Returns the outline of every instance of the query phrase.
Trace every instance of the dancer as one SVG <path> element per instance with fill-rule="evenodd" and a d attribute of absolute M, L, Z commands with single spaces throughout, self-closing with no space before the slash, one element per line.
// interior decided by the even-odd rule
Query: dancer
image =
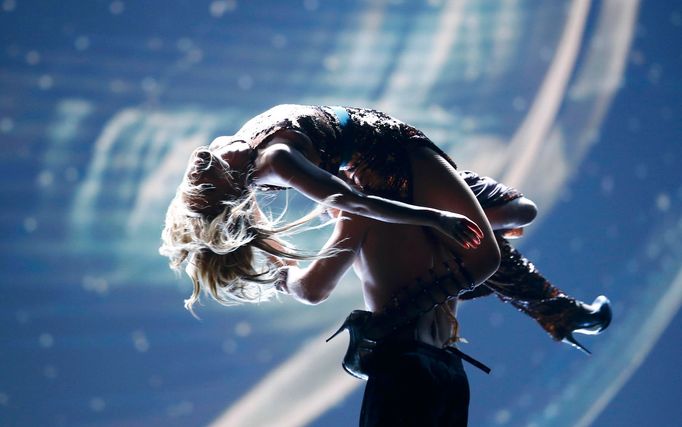
<path fill-rule="evenodd" d="M 470 172 L 457 173 L 454 162 L 417 129 L 377 111 L 355 108 L 279 105 L 250 120 L 233 137 L 219 137 L 208 147 L 199 147 L 192 155 L 185 175 L 168 209 L 160 252 L 169 257 L 171 268 L 178 269 L 186 262 L 186 270 L 193 283 L 193 291 L 185 306 L 191 310 L 203 290 L 223 304 L 266 300 L 275 293 L 274 282 L 286 272 L 286 263 L 299 259 L 325 259 L 337 253 L 332 247 L 318 254 L 305 253 L 285 243 L 283 237 L 316 216 L 315 212 L 291 224 L 276 224 L 260 213 L 255 195 L 258 190 L 273 190 L 292 187 L 314 200 L 342 210 L 386 222 L 426 226 L 457 243 L 453 251 L 458 256 L 470 277 L 461 283 L 458 290 L 469 289 L 498 271 L 485 287 L 463 296 L 468 297 L 495 292 L 535 318 L 555 339 L 575 343 L 571 333 L 598 331 L 606 327 L 609 307 L 603 299 L 590 306 L 570 298 L 550 285 L 534 268 L 500 236 L 495 236 L 487 218 L 499 229 L 517 229 L 535 217 L 535 206 L 516 191 Z M 446 180 L 428 182 L 411 169 L 420 156 L 428 158 L 434 171 L 441 171 Z M 416 179 L 422 180 L 427 196 L 414 201 L 413 194 Z M 500 264 L 499 246 L 504 250 Z"/>
<path fill-rule="evenodd" d="M 326 298 L 333 290 L 342 274 L 351 264 L 361 281 L 366 308 L 372 311 L 353 311 L 339 331 L 349 328 L 351 340 L 343 365 L 350 374 L 368 381 L 365 388 L 360 418 L 360 426 L 467 426 L 470 387 L 462 363 L 463 358 L 486 370 L 485 366 L 451 346 L 456 340 L 456 298 L 443 301 L 463 279 L 463 273 L 449 245 L 425 227 L 387 223 L 332 209 L 337 220 L 334 230 L 325 247 L 342 249 L 333 259 L 315 261 L 305 268 L 290 266 L 286 281 L 278 282 L 278 289 L 304 302 L 315 303 Z M 417 171 L 428 164 L 416 162 Z M 421 197 L 421 191 L 415 188 L 415 198 Z M 398 308 L 394 304 L 396 298 L 401 300 Z M 428 286 L 436 282 L 440 283 L 435 287 Z"/>

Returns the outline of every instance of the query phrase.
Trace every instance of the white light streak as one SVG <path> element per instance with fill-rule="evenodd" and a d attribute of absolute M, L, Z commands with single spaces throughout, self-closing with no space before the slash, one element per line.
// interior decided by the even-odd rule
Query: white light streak
<path fill-rule="evenodd" d="M 356 388 L 364 383 L 349 376 L 339 366 L 347 341 L 339 337 L 326 344 L 325 339 L 329 334 L 323 334 L 312 339 L 310 343 L 304 346 L 296 353 L 271 372 L 238 401 L 212 423 L 210 427 L 248 426 L 253 427 L 291 427 L 302 426 L 315 419 L 344 398 Z"/>

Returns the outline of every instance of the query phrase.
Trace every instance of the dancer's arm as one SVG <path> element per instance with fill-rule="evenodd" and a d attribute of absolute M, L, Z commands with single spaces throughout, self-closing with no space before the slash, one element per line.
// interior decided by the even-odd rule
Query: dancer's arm
<path fill-rule="evenodd" d="M 254 182 L 261 185 L 291 186 L 314 201 L 327 204 L 343 211 L 386 222 L 433 227 L 454 239 L 458 243 L 465 247 L 477 247 L 483 235 L 479 227 L 465 216 L 451 212 L 403 203 L 375 196 L 366 195 L 355 190 L 342 180 L 316 166 L 297 150 L 290 147 L 285 140 L 278 141 L 276 137 L 269 146 L 259 154 L 255 164 Z"/>
<path fill-rule="evenodd" d="M 345 273 L 352 264 L 362 244 L 366 229 L 365 225 L 368 219 L 347 213 L 341 213 L 331 236 L 321 251 L 338 250 L 337 254 L 327 258 L 317 259 L 304 268 L 291 265 L 287 269 L 286 283 L 280 283 L 280 291 L 293 295 L 295 299 L 308 304 L 317 304 L 327 299 Z"/>

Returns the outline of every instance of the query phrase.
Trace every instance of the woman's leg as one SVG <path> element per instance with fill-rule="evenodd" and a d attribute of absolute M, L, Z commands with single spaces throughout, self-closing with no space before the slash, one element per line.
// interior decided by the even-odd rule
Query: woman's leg
<path fill-rule="evenodd" d="M 472 171 L 464 170 L 458 172 L 472 191 L 483 208 L 486 215 L 494 231 L 516 229 L 529 225 L 537 215 L 537 208 L 534 202 L 527 198 L 520 192 L 514 188 L 498 182 L 488 176 L 481 176 Z"/>
<path fill-rule="evenodd" d="M 530 211 L 534 215 L 534 203 L 531 210 L 525 202 L 507 209 L 501 206 L 523 198 L 519 192 L 489 178 L 483 178 L 483 186 L 467 185 L 473 182 L 481 184 L 482 179 L 473 173 L 463 179 L 447 160 L 428 148 L 418 148 L 411 153 L 413 200 L 415 204 L 456 212 L 465 215 L 478 224 L 484 234 L 481 245 L 475 249 L 466 250 L 446 239 L 440 240 L 460 261 L 461 274 L 453 274 L 452 279 L 457 282 L 445 290 L 452 296 L 455 289 L 462 289 L 485 281 L 484 285 L 460 294 L 460 299 L 470 299 L 495 293 L 502 300 L 510 303 L 533 318 L 556 340 L 570 340 L 573 332 L 597 333 L 607 327 L 610 321 L 610 309 L 608 301 L 604 298 L 590 306 L 567 295 L 542 276 L 528 259 L 524 257 L 503 238 L 500 232 L 494 233 L 482 207 L 496 207 L 498 213 L 509 212 Z M 403 315 L 420 312 L 420 308 L 429 308 L 432 301 L 444 299 L 442 287 L 435 280 L 428 292 L 415 295 L 404 295 L 396 300 L 396 311 Z M 505 221 L 523 223 L 524 217 L 516 217 Z"/>
<path fill-rule="evenodd" d="M 461 266 L 469 276 L 470 280 L 474 282 L 465 286 L 479 284 L 492 275 L 498 269 L 500 258 L 500 252 L 491 226 L 481 206 L 478 202 L 475 195 L 451 163 L 434 151 L 426 147 L 420 147 L 411 150 L 410 155 L 412 174 L 412 197 L 415 204 L 458 213 L 466 216 L 479 226 L 484 235 L 480 245 L 474 249 L 465 249 L 448 239 L 441 239 L 443 245 L 461 261 Z"/>
<path fill-rule="evenodd" d="M 606 298 L 601 296 L 591 305 L 575 299 L 556 287 L 543 276 L 532 263 L 519 252 L 505 239 L 498 235 L 497 240 L 501 251 L 502 257 L 498 271 L 483 284 L 471 291 L 460 294 L 459 299 L 471 299 L 495 293 L 503 301 L 512 305 L 532 318 L 555 340 L 568 342 L 584 351 L 589 352 L 571 339 L 573 332 L 593 334 L 599 333 L 609 325 L 611 318 L 610 307 Z"/>
<path fill-rule="evenodd" d="M 569 334 L 587 324 L 591 327 L 581 332 L 600 331 L 609 325 L 610 317 L 610 309 L 596 303 L 591 306 L 573 298 L 551 284 L 535 267 L 532 263 L 513 247 L 503 236 L 503 230 L 525 226 L 535 218 L 537 211 L 535 204 L 516 190 L 487 177 L 482 177 L 470 171 L 463 171 L 461 174 L 476 196 L 493 226 L 501 253 L 501 262 L 498 271 L 482 285 L 460 295 L 460 299 L 471 299 L 489 295 L 494 293 L 503 301 L 511 304 L 534 319 L 556 340 L 565 340 Z"/>

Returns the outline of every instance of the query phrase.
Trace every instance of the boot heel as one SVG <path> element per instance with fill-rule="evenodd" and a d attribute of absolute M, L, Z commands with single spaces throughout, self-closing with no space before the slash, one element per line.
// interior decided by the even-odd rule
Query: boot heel
<path fill-rule="evenodd" d="M 333 333 L 330 337 L 326 339 L 326 342 L 328 342 L 334 338 L 339 334 L 346 329 L 348 329 L 349 323 L 349 319 L 347 318 L 337 331 Z"/>
<path fill-rule="evenodd" d="M 567 343 L 569 344 L 588 355 L 589 355 L 593 354 L 585 347 L 576 340 L 571 331 L 562 341 L 562 342 Z"/>

